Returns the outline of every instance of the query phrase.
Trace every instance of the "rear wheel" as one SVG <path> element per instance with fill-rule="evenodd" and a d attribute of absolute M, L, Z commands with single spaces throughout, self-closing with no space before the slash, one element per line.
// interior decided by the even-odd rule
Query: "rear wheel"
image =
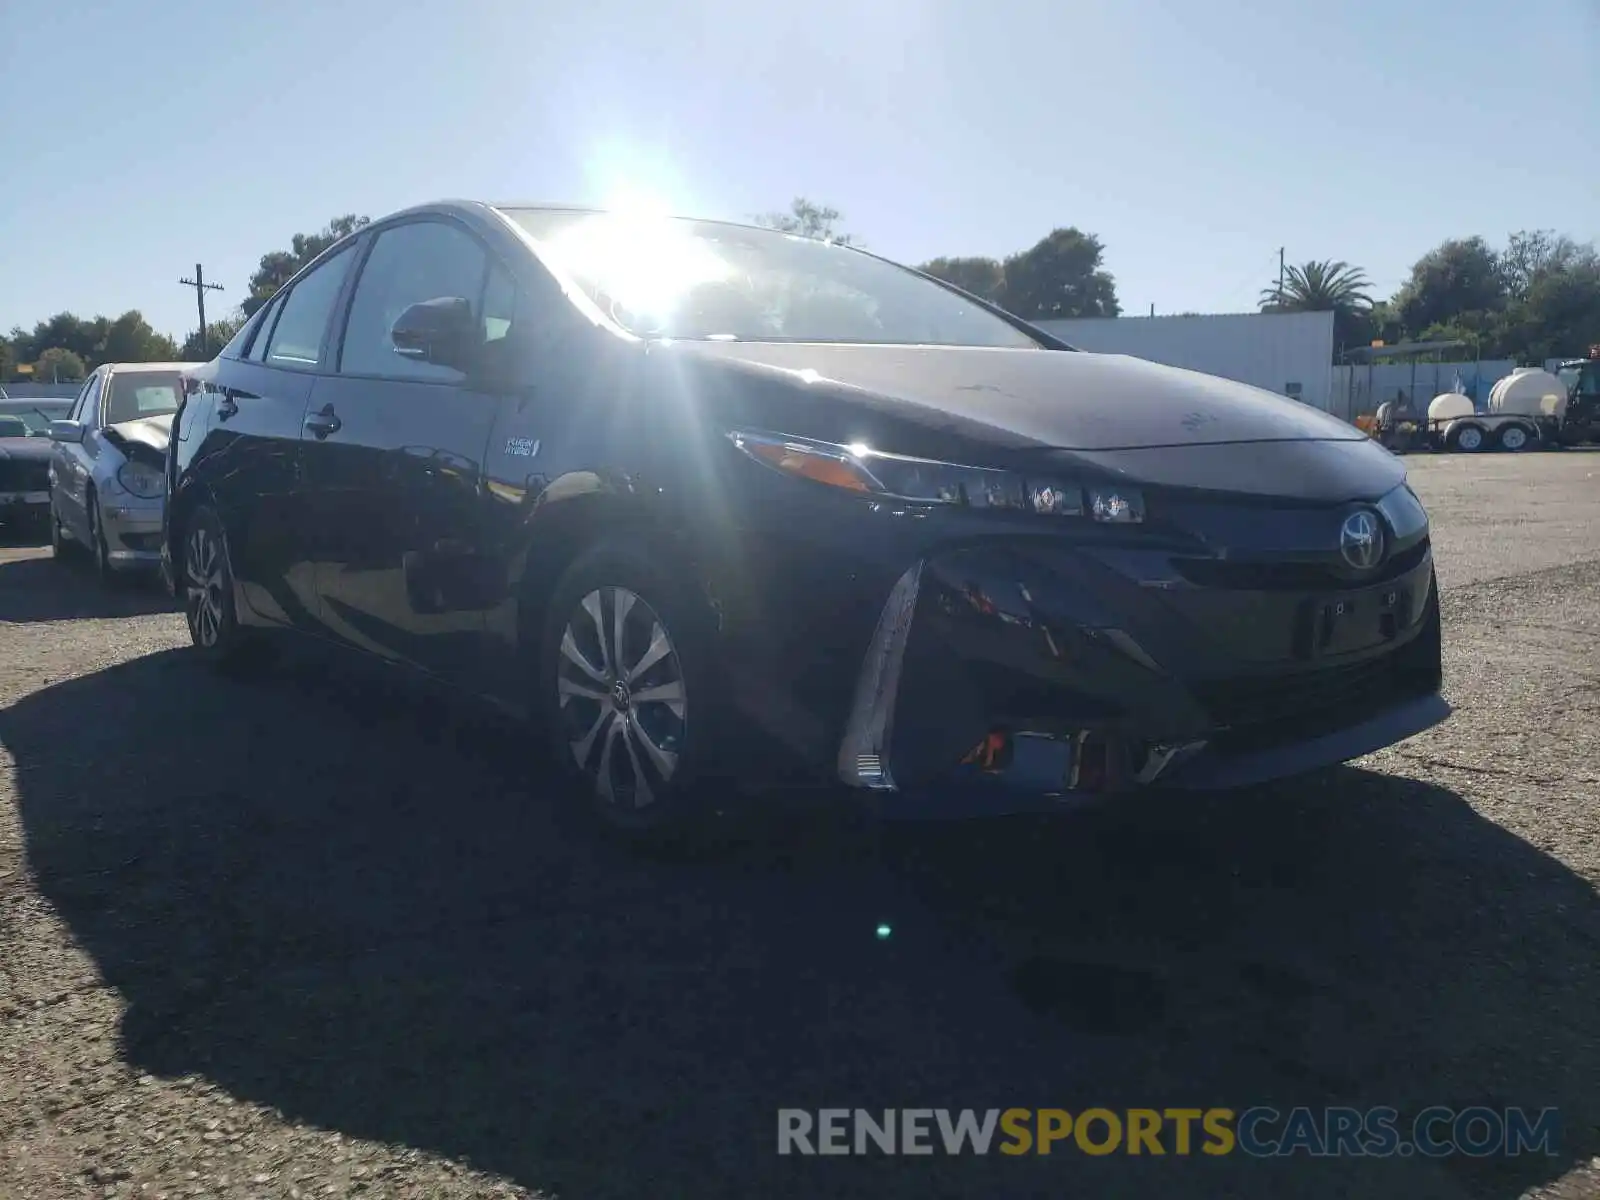
<path fill-rule="evenodd" d="M 1518 452 L 1526 449 L 1532 440 L 1529 431 L 1525 426 L 1517 425 L 1508 425 L 1501 430 L 1497 440 L 1500 448 L 1509 452 Z"/>
<path fill-rule="evenodd" d="M 709 614 L 640 546 L 612 542 L 585 553 L 566 571 L 551 598 L 540 647 L 539 702 L 555 757 L 602 823 L 628 835 L 653 835 L 684 828 L 709 808 L 707 790 L 714 746 L 726 733 L 725 709 L 708 650 Z"/>
<path fill-rule="evenodd" d="M 239 666 L 250 660 L 258 646 L 255 639 L 239 624 L 235 607 L 233 580 L 223 528 L 213 509 L 201 505 L 189 515 L 176 572 L 191 640 L 196 652 L 208 663 L 221 669 Z"/>

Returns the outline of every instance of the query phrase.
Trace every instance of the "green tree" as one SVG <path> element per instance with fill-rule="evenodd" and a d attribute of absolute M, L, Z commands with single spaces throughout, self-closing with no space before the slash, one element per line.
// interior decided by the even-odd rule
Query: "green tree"
<path fill-rule="evenodd" d="M 105 317 L 82 318 L 70 313 L 60 313 L 36 324 L 31 332 L 17 328 L 10 334 L 16 362 L 34 362 L 53 349 L 67 351 L 91 368 L 106 362 L 168 361 L 176 354 L 176 345 L 169 336 L 155 332 L 138 310 L 130 310 L 113 320 Z"/>
<path fill-rule="evenodd" d="M 333 219 L 322 230 L 310 234 L 298 233 L 293 236 L 289 251 L 276 251 L 263 255 L 249 281 L 249 291 L 241 307 L 245 319 L 252 315 L 301 269 L 336 242 L 370 223 L 370 217 L 347 214 Z"/>
<path fill-rule="evenodd" d="M 1600 343 L 1600 257 L 1592 246 L 1573 246 L 1563 262 L 1538 273 L 1529 283 L 1525 295 L 1511 303 L 1499 320 L 1496 353 L 1536 363 L 1547 358 L 1582 354 L 1590 344 Z"/>
<path fill-rule="evenodd" d="M 1314 260 L 1301 265 L 1291 265 L 1286 268 L 1281 288 L 1277 283 L 1262 290 L 1261 299 L 1262 310 L 1289 311 L 1353 311 L 1371 306 L 1372 301 L 1366 290 L 1371 284 L 1361 269 L 1340 260 Z"/>
<path fill-rule="evenodd" d="M 92 361 L 104 339 L 107 322 L 102 318 L 87 320 L 70 313 L 63 312 L 36 323 L 31 332 L 18 328 L 12 331 L 11 338 L 18 363 L 36 362 L 47 349 L 57 348 L 70 351 L 82 361 Z"/>
<path fill-rule="evenodd" d="M 79 355 L 70 350 L 57 347 L 45 349 L 34 364 L 32 380 L 42 383 L 75 382 L 83 379 L 88 372 L 85 362 Z"/>
<path fill-rule="evenodd" d="M 206 361 L 215 356 L 232 338 L 245 321 L 243 317 L 231 317 L 208 323 L 207 334 L 203 346 L 199 330 L 191 331 L 177 352 L 179 362 Z"/>
<path fill-rule="evenodd" d="M 1393 303 L 1408 334 L 1414 336 L 1432 326 L 1458 321 L 1466 313 L 1488 314 L 1504 310 L 1507 300 L 1505 276 L 1500 258 L 1481 235 L 1463 239 L 1449 239 L 1417 260 Z"/>
<path fill-rule="evenodd" d="M 1587 255 L 1593 257 L 1594 247 L 1580 245 L 1571 238 L 1549 230 L 1518 231 L 1509 235 L 1506 246 L 1498 256 L 1502 281 L 1508 298 L 1513 302 L 1525 300 L 1536 283 L 1546 276 L 1571 269 Z"/>
<path fill-rule="evenodd" d="M 1099 238 L 1073 227 L 1057 228 L 1029 249 L 1008 257 L 1002 265 L 1002 282 L 997 299 L 1001 306 L 1027 320 L 1121 315 L 1113 277 L 1101 267 L 1104 248 Z"/>
<path fill-rule="evenodd" d="M 843 245 L 860 245 L 853 237 L 837 230 L 843 215 L 836 209 L 815 204 L 805 197 L 795 197 L 788 211 L 758 215 L 754 219 L 757 224 L 784 232 L 833 242 Z"/>
<path fill-rule="evenodd" d="M 1334 312 L 1335 345 L 1351 345 L 1370 324 L 1361 319 L 1372 307 L 1372 300 L 1367 291 L 1371 284 L 1362 270 L 1342 260 L 1312 260 L 1300 265 L 1286 267 L 1281 284 L 1275 283 L 1261 291 L 1261 309 L 1265 312 Z"/>
<path fill-rule="evenodd" d="M 1405 333 L 1397 313 L 1389 302 L 1379 300 L 1367 307 L 1354 309 L 1342 320 L 1336 312 L 1336 349 L 1370 345 L 1375 339 L 1388 343 L 1397 343 L 1405 339 Z"/>
<path fill-rule="evenodd" d="M 106 324 L 100 342 L 95 348 L 92 362 L 130 362 L 173 361 L 178 349 L 170 336 L 156 333 L 138 310 L 130 310 Z"/>
<path fill-rule="evenodd" d="M 921 265 L 918 269 L 984 299 L 996 302 L 1001 292 L 1004 281 L 1003 266 L 998 260 L 984 257 L 939 257 Z"/>

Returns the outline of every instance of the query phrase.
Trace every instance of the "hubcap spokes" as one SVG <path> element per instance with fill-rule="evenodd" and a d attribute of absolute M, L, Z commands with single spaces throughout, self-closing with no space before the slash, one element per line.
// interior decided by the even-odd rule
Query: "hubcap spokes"
<path fill-rule="evenodd" d="M 571 615 L 560 642 L 556 684 L 565 734 L 571 753 L 601 799 L 609 803 L 641 808 L 655 801 L 657 791 L 674 777 L 686 729 L 686 692 L 676 649 L 660 618 L 644 600 L 626 588 L 608 587 L 589 592 Z"/>
<path fill-rule="evenodd" d="M 224 583 L 219 543 L 205 528 L 197 528 L 191 533 L 185 558 L 186 610 L 192 634 L 201 646 L 209 647 L 216 644 L 223 622 Z"/>

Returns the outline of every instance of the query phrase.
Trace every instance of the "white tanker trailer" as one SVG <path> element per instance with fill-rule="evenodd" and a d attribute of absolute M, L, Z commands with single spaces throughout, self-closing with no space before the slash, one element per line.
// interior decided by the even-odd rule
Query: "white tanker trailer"
<path fill-rule="evenodd" d="M 1487 412 L 1478 412 L 1469 396 L 1455 392 L 1439 395 L 1430 402 L 1425 417 L 1419 418 L 1388 403 L 1380 407 L 1373 432 L 1379 441 L 1396 452 L 1421 448 L 1472 453 L 1495 448 L 1513 452 L 1559 444 L 1568 401 L 1568 390 L 1556 376 L 1537 368 L 1519 368 L 1492 386 Z"/>

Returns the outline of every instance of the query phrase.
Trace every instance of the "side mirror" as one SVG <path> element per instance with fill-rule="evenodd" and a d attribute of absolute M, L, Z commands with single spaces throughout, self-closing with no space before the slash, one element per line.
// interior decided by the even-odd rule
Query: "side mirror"
<path fill-rule="evenodd" d="M 466 372 L 470 367 L 476 346 L 481 341 L 470 301 L 462 297 L 440 297 L 410 305 L 391 326 L 391 339 L 395 352 L 404 357 Z"/>
<path fill-rule="evenodd" d="M 82 443 L 85 434 L 84 426 L 78 421 L 61 419 L 51 421 L 49 428 L 49 436 L 52 441 L 63 443 Z"/>

